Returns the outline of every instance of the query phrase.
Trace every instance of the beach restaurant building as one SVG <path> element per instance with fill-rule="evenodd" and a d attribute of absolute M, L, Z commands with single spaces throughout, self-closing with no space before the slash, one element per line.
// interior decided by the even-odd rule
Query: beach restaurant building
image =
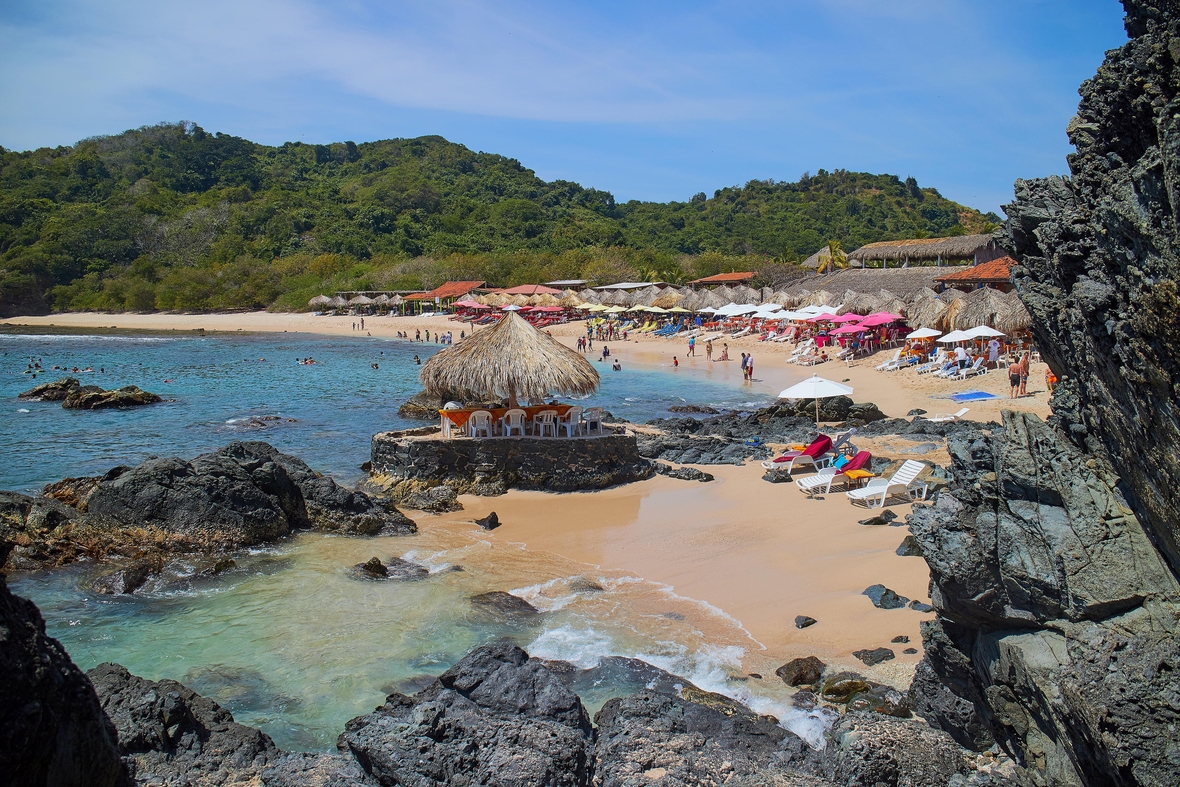
<path fill-rule="evenodd" d="M 474 290 L 481 288 L 486 285 L 486 281 L 452 281 L 443 284 L 427 292 L 410 294 L 404 297 L 403 301 L 407 306 L 418 312 L 450 307 L 455 301 L 465 297 Z"/>
<path fill-rule="evenodd" d="M 689 286 L 695 289 L 698 287 L 710 287 L 743 285 L 748 285 L 757 275 L 753 272 L 732 272 L 717 274 L 688 282 Z"/>
<path fill-rule="evenodd" d="M 1004 256 L 1003 250 L 998 247 L 991 235 L 978 234 L 940 238 L 928 238 L 885 241 L 866 244 L 847 255 L 849 262 L 859 267 L 908 267 L 912 264 L 919 265 L 978 265 Z"/>
<path fill-rule="evenodd" d="M 984 288 L 991 288 L 1007 293 L 1012 291 L 1011 274 L 1011 267 L 1017 264 L 1012 258 L 1006 256 L 968 267 L 936 278 L 942 285 L 966 291 Z"/>

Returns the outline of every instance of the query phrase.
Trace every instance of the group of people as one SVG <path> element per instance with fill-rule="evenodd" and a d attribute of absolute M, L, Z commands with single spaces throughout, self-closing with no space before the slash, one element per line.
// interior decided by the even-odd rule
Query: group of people
<path fill-rule="evenodd" d="M 448 331 L 444 333 L 436 331 L 434 341 L 435 344 L 449 345 L 453 344 L 453 331 Z M 425 338 L 423 338 L 423 329 L 416 329 L 413 341 L 431 343 L 431 334 L 429 329 L 425 329 Z M 409 340 L 409 336 L 408 332 L 402 331 L 397 331 L 395 337 Z M 465 339 L 465 331 L 461 331 L 460 340 Z"/>
<path fill-rule="evenodd" d="M 620 330 L 616 324 L 612 321 L 607 322 L 596 326 L 587 325 L 587 333 L 589 338 L 596 338 L 600 341 L 623 340 L 627 340 L 627 329 Z"/>
<path fill-rule="evenodd" d="M 30 375 L 32 379 L 36 379 L 37 374 L 47 371 L 43 364 L 43 358 L 30 356 L 28 364 L 22 374 Z M 77 366 L 69 367 L 54 365 L 50 369 L 57 371 L 69 372 L 74 374 L 87 373 L 93 373 L 94 369 L 90 366 L 83 368 Z M 104 373 L 106 368 L 100 367 L 99 373 Z"/>

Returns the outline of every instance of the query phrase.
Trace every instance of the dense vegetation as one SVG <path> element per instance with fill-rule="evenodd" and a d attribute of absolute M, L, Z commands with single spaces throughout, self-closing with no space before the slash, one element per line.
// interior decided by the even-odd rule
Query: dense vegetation
<path fill-rule="evenodd" d="M 564 181 L 544 182 L 515 160 L 471 150 L 438 137 L 320 145 L 292 143 L 273 148 L 224 134 L 211 134 L 192 124 L 165 124 L 83 141 L 74 146 L 23 152 L 0 150 L 0 313 L 81 309 L 127 310 L 250 308 L 302 308 L 310 295 L 342 289 L 407 289 L 431 287 L 447 279 L 481 279 L 500 286 L 564 278 L 681 280 L 728 270 L 757 269 L 776 279 L 833 238 L 849 249 L 877 240 L 985 231 L 997 217 L 960 206 L 910 179 L 839 171 L 805 175 L 797 182 L 754 181 L 681 202 L 617 204 L 610 193 Z"/>

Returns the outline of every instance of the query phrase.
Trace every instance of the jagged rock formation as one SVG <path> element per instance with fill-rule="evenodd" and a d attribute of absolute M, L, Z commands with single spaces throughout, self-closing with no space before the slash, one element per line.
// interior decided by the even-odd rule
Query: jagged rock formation
<path fill-rule="evenodd" d="M 1037 785 L 1172 785 L 1180 771 L 1180 752 L 1174 731 L 1180 720 L 1180 647 L 1175 638 L 1180 611 L 1180 587 L 1103 466 L 1080 451 L 1051 426 L 1028 414 L 1005 413 L 1003 430 L 957 436 L 949 441 L 954 480 L 931 507 L 916 507 L 908 523 L 932 571 L 931 598 L 940 618 L 922 628 L 926 654 L 914 686 L 920 714 L 971 747 L 986 747 L 993 737 L 1021 759 Z"/>
<path fill-rule="evenodd" d="M 60 643 L 46 635 L 44 622 L 34 603 L 12 594 L 0 572 L 0 684 L 0 781 L 7 784 L 111 787 L 118 784 L 122 771 L 116 746 L 116 732 L 101 707 L 91 683 L 69 657 Z M 11 545 L 0 540 L 0 565 Z"/>
<path fill-rule="evenodd" d="M 132 385 L 110 390 L 105 390 L 98 386 L 85 386 L 69 391 L 61 406 L 65 409 L 93 410 L 134 407 L 158 403 L 164 401 L 159 395 L 143 390 L 136 386 Z"/>
<path fill-rule="evenodd" d="M 34 498 L 14 493 L 0 493 L 0 536 L 14 543 L 12 565 L 27 568 L 68 563 L 83 557 L 101 558 L 125 553 L 139 559 L 179 552 L 218 552 L 273 540 L 303 527 L 364 535 L 415 532 L 415 525 L 392 505 L 374 500 L 362 492 L 344 489 L 329 477 L 313 472 L 305 463 L 262 442 L 234 442 L 216 451 L 188 460 L 173 457 L 148 460 L 134 468 L 118 467 L 99 477 L 66 480 L 45 487 L 46 496 Z"/>

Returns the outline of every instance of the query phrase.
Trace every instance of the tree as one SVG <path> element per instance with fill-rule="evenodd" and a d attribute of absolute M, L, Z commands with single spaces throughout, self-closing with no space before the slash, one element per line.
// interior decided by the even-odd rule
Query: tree
<path fill-rule="evenodd" d="M 839 269 L 843 269 L 848 267 L 848 261 L 847 256 L 843 250 L 841 242 L 837 240 L 830 240 L 828 243 L 828 251 L 827 255 L 821 255 L 817 272 L 821 274 L 829 271 L 834 268 Z"/>

